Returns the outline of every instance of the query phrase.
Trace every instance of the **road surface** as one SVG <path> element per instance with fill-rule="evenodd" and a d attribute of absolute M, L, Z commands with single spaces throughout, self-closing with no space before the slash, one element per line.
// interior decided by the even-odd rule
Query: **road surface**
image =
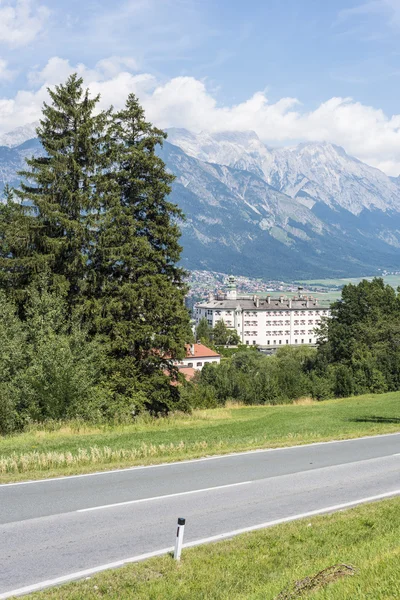
<path fill-rule="evenodd" d="M 107 567 L 119 565 L 148 553 L 164 552 L 174 545 L 177 517 L 186 517 L 185 543 L 189 545 L 284 521 L 347 507 L 366 501 L 400 494 L 400 433 L 389 435 L 281 449 L 258 451 L 157 466 L 137 468 L 35 482 L 0 485 L 0 600 L 92 574 Z"/>

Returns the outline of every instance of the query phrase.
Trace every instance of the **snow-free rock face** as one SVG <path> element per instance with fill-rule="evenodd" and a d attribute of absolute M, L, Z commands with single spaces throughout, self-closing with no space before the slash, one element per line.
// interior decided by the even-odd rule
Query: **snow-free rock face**
<path fill-rule="evenodd" d="M 348 155 L 342 148 L 326 143 L 301 144 L 293 148 L 270 149 L 263 145 L 254 132 L 193 133 L 183 129 L 172 129 L 160 153 L 168 168 L 176 177 L 170 198 L 183 209 L 186 219 L 182 224 L 183 264 L 189 269 L 204 269 L 276 279 L 304 279 L 372 274 L 381 269 L 400 269 L 400 185 L 398 181 Z M 0 195 L 4 183 L 18 185 L 17 171 L 23 167 L 25 157 L 44 152 L 37 139 L 29 140 L 15 147 L 0 146 Z M 17 139 L 14 132 L 7 137 L 9 141 Z"/>

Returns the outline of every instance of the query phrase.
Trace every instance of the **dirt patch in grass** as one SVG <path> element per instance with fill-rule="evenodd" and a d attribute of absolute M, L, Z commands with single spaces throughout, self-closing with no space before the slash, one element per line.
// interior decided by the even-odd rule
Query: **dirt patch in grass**
<path fill-rule="evenodd" d="M 301 598 L 303 598 L 310 593 L 326 586 L 338 580 L 348 576 L 355 576 L 356 570 L 353 566 L 344 564 L 337 564 L 326 568 L 311 577 L 306 577 L 297 581 L 291 586 L 280 593 L 274 600 L 295 600 Z"/>

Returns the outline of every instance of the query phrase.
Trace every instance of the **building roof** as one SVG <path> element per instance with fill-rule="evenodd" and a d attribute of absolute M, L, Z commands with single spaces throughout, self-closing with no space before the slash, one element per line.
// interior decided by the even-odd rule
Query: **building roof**
<path fill-rule="evenodd" d="M 317 299 L 301 298 L 282 298 L 282 301 L 278 298 L 269 298 L 269 302 L 267 298 L 259 298 L 257 303 L 256 299 L 250 298 L 239 298 L 237 299 L 215 299 L 196 304 L 196 307 L 210 309 L 238 309 L 255 311 L 253 310 L 297 310 L 307 308 L 317 308 L 322 310 L 326 310 L 326 308 L 320 306 Z"/>
<path fill-rule="evenodd" d="M 200 372 L 199 371 L 191 367 L 180 367 L 179 370 L 180 373 L 184 376 L 187 381 L 191 381 L 196 373 Z"/>
<path fill-rule="evenodd" d="M 209 348 L 199 342 L 198 342 L 194 344 L 186 344 L 186 358 L 197 358 L 216 357 L 221 356 L 216 352 Z"/>

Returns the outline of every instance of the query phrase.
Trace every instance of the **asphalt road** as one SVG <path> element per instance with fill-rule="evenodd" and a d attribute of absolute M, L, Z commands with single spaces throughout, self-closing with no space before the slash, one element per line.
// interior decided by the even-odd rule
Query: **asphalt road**
<path fill-rule="evenodd" d="M 90 574 L 114 563 L 119 564 L 144 554 L 167 549 L 174 545 L 177 517 L 186 517 L 185 543 L 194 544 L 202 540 L 295 518 L 310 514 L 334 510 L 371 499 L 400 494 L 400 433 L 340 442 L 324 443 L 285 449 L 260 451 L 159 466 L 138 468 L 81 476 L 0 486 L 0 600 L 14 593 L 26 593 L 34 589 Z"/>

